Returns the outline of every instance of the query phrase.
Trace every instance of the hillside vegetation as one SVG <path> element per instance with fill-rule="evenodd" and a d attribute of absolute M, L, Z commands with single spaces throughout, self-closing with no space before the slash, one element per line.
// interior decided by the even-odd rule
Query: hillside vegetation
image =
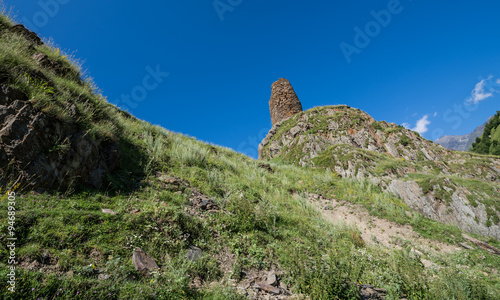
<path fill-rule="evenodd" d="M 80 71 L 57 47 L 38 43 L 12 29 L 14 24 L 5 16 L 0 16 L 0 88 L 21 91 L 25 99 L 0 104 L 0 111 L 6 121 L 19 116 L 18 104 L 34 114 L 73 128 L 65 139 L 38 154 L 49 159 L 68 156 L 77 142 L 72 137 L 84 132 L 88 143 L 100 149 L 112 143 L 120 149 L 121 158 L 116 168 L 106 168 L 106 175 L 99 187 L 78 179 L 53 187 L 37 188 L 40 179 L 16 176 L 30 170 L 27 162 L 12 161 L 2 167 L 1 182 L 0 225 L 2 244 L 0 248 L 0 277 L 7 278 L 10 250 L 7 246 L 8 222 L 8 191 L 16 191 L 16 219 L 15 223 L 17 278 L 15 292 L 3 287 L 0 294 L 5 299 L 268 299 L 272 294 L 254 287 L 268 271 L 276 274 L 279 294 L 271 297 L 303 299 L 361 299 L 361 292 L 375 286 L 388 299 L 496 299 L 500 292 L 500 256 L 465 239 L 458 227 L 434 221 L 413 210 L 400 198 L 367 181 L 339 177 L 335 170 L 299 166 L 283 160 L 257 161 L 228 149 L 204 143 L 137 119 L 108 103 L 89 80 L 82 80 Z M 394 227 L 406 225 L 431 245 L 425 247 L 404 238 L 392 239 L 389 246 L 376 242 L 377 236 L 365 240 L 356 225 L 339 220 L 334 223 L 310 200 L 312 194 L 326 202 L 343 201 L 361 205 L 374 217 L 389 220 Z M 132 254 L 138 246 L 155 260 L 160 268 L 146 273 L 140 272 L 133 267 Z M 52 63 L 40 64 L 33 55 L 44 53 Z M 475 236 L 482 241 L 499 248 L 498 239 Z M 370 159 L 383 159 L 392 164 L 406 162 L 381 155 Z M 19 129 L 29 134 L 29 123 L 20 122 Z M 5 143 L 4 137 L 7 121 L 0 130 L 0 143 Z M 452 252 L 442 252 L 437 244 L 449 247 Z M 201 253 L 193 259 L 192 250 L 199 249 Z M 372 172 L 387 172 L 390 168 L 375 169 Z M 359 156 L 374 155 L 360 151 Z"/>
<path fill-rule="evenodd" d="M 472 145 L 471 151 L 482 154 L 500 155 L 500 111 L 498 111 L 496 115 L 490 120 L 490 122 L 486 124 L 483 135 L 479 138 L 476 138 L 476 141 Z"/>
<path fill-rule="evenodd" d="M 405 203 L 425 216 L 447 224 L 453 224 L 468 232 L 500 238 L 500 157 L 461 152 L 453 152 L 423 138 L 417 133 L 394 124 L 375 120 L 365 112 L 345 105 L 312 108 L 297 114 L 273 127 L 259 147 L 259 157 L 276 161 L 292 163 L 296 165 L 327 169 L 335 172 L 344 177 L 370 181 L 385 191 L 391 192 L 403 199 Z"/>

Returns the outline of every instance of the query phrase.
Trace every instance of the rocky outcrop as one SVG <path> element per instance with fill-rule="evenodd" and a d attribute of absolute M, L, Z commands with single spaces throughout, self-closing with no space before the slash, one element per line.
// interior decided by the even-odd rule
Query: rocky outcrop
<path fill-rule="evenodd" d="M 361 180 L 368 179 L 387 191 L 396 194 L 415 210 L 432 219 L 449 224 L 454 224 L 469 232 L 500 238 L 500 205 L 496 202 L 500 197 L 500 158 L 486 157 L 464 152 L 454 152 L 423 138 L 417 133 L 397 125 L 382 121 L 378 122 L 364 112 L 344 105 L 314 108 L 294 115 L 288 119 L 275 124 L 266 137 L 259 146 L 259 159 L 269 159 L 278 158 L 302 166 L 328 168 L 344 177 L 353 178 Z"/>
<path fill-rule="evenodd" d="M 12 33 L 23 36 L 24 38 L 34 45 L 41 45 L 43 44 L 41 39 L 37 36 L 37 34 L 27 29 L 23 26 L 23 25 L 20 24 L 13 26 L 9 29 Z"/>
<path fill-rule="evenodd" d="M 282 78 L 272 84 L 272 89 L 271 97 L 269 103 L 272 124 L 274 125 L 288 118 L 297 113 L 302 112 L 302 106 L 293 88 L 290 83 L 287 79 Z"/>
<path fill-rule="evenodd" d="M 116 144 L 99 144 L 85 131 L 81 129 L 75 124 L 63 122 L 35 108 L 22 92 L 4 85 L 0 85 L 0 179 L 2 184 L 16 182 L 25 187 L 41 189 L 51 189 L 64 188 L 77 183 L 99 188 L 102 183 L 106 173 L 118 167 L 121 157 L 120 150 Z M 73 118 L 77 117 L 74 110 Z"/>
<path fill-rule="evenodd" d="M 485 123 L 481 125 L 474 129 L 474 131 L 468 134 L 464 135 L 455 135 L 443 136 L 435 141 L 435 143 L 439 144 L 446 148 L 451 150 L 462 151 L 468 151 L 477 138 L 482 136 L 486 125 L 492 118 L 491 116 Z"/>
<path fill-rule="evenodd" d="M 364 112 L 344 105 L 315 108 L 294 116 L 284 124 L 282 122 L 275 124 L 259 147 L 260 158 L 270 158 L 287 156 L 295 162 L 302 166 L 309 165 L 314 165 L 313 159 L 322 152 L 335 145 L 348 145 L 356 149 L 365 150 L 386 154 L 392 157 L 411 161 L 428 160 L 433 161 L 438 160 L 451 152 L 426 140 L 414 132 L 397 125 L 384 122 L 377 122 L 370 116 Z M 294 153 L 296 146 L 302 149 Z"/>
<path fill-rule="evenodd" d="M 4 28 L 0 28 L 0 38 L 7 38 L 16 36 L 17 38 L 21 37 L 25 39 L 27 42 L 23 51 L 27 51 L 33 60 L 41 68 L 32 68 L 32 66 L 24 65 L 17 65 L 12 68 L 21 68 L 23 73 L 32 79 L 40 80 L 50 86 L 54 85 L 53 84 L 46 74 L 47 71 L 52 73 L 57 76 L 66 78 L 76 82 L 81 85 L 83 85 L 79 70 L 62 57 L 55 57 L 51 58 L 46 54 L 39 51 L 44 51 L 42 46 L 44 45 L 43 41 L 39 38 L 37 34 L 29 30 L 22 25 L 8 26 L 4 24 Z M 0 81 L 12 81 L 14 78 L 2 78 L 2 75 L 6 76 L 0 72 Z"/>

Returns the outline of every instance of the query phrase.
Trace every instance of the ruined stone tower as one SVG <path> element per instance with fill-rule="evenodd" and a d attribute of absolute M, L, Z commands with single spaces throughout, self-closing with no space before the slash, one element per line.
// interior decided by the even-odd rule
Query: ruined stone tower
<path fill-rule="evenodd" d="M 302 106 L 299 100 L 290 83 L 287 79 L 282 78 L 272 84 L 272 90 L 271 97 L 269 103 L 272 124 L 273 126 L 277 123 L 283 120 L 288 118 L 297 113 L 302 112 Z"/>

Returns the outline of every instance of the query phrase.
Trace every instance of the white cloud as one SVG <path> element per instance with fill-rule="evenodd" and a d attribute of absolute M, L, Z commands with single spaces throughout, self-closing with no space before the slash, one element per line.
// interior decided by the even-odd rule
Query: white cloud
<path fill-rule="evenodd" d="M 438 112 L 435 112 L 433 116 L 436 117 L 438 114 Z"/>
<path fill-rule="evenodd" d="M 486 86 L 491 82 L 492 78 L 492 76 L 490 76 L 486 79 L 482 80 L 476 84 L 474 89 L 471 93 L 471 97 L 466 100 L 470 103 L 476 104 L 488 98 L 493 97 L 495 90 L 492 88 Z M 496 82 L 500 84 L 498 78 Z"/>
<path fill-rule="evenodd" d="M 422 118 L 417 121 L 416 125 L 412 130 L 417 132 L 420 134 L 422 134 L 428 131 L 428 126 L 431 122 L 428 119 L 429 115 L 424 115 Z"/>
<path fill-rule="evenodd" d="M 411 125 L 408 123 L 402 123 L 401 125 L 407 129 L 410 129 Z"/>

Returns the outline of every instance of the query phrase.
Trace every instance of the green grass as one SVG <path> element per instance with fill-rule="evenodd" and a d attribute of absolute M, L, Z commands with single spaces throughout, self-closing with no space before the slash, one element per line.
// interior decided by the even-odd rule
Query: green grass
<path fill-rule="evenodd" d="M 356 229 L 350 226 L 331 224 L 300 194 L 306 191 L 314 191 L 339 199 L 362 204 L 373 214 L 402 224 L 410 223 L 416 231 L 429 238 L 456 243 L 449 235 L 460 236 L 459 230 L 424 218 L 415 213 L 411 218 L 405 213 L 409 210 L 399 198 L 381 192 L 379 188 L 368 183 L 337 178 L 333 172 L 271 163 L 275 172 L 271 174 L 259 167 L 257 162 L 229 150 L 217 147 L 217 153 L 208 150 L 212 146 L 158 129 L 154 138 L 163 140 L 163 152 L 178 155 L 175 145 L 181 144 L 188 154 L 173 159 L 168 155 L 155 161 L 159 164 L 168 163 L 169 174 L 187 179 L 194 186 L 215 199 L 224 210 L 201 219 L 184 214 L 184 208 L 188 206 L 189 188 L 182 188 L 178 194 L 175 188 L 164 190 L 155 176 L 146 176 L 142 181 L 142 187 L 130 194 L 115 192 L 109 195 L 97 191 L 79 192 L 70 195 L 50 194 L 23 197 L 19 199 L 18 221 L 21 226 L 17 231 L 21 241 L 18 252 L 20 261 L 52 259 L 57 262 L 59 274 L 23 270 L 18 277 L 24 287 L 18 291 L 25 297 L 53 296 L 61 289 L 72 298 L 78 292 L 87 297 L 97 295 L 95 299 L 113 299 L 134 297 L 141 289 L 146 296 L 155 293 L 174 299 L 207 297 L 216 292 L 211 290 L 194 290 L 189 287 L 189 279 L 198 276 L 207 281 L 220 280 L 223 276 L 212 257 L 226 247 L 236 255 L 235 269 L 267 269 L 277 264 L 286 272 L 284 277 L 295 292 L 307 294 L 316 299 L 331 299 L 336 295 L 343 298 L 353 295 L 352 282 L 361 282 L 388 289 L 392 298 L 402 294 L 414 295 L 412 299 L 430 299 L 444 287 L 438 284 L 449 285 L 454 278 L 441 277 L 437 283 L 405 250 L 387 252 L 377 247 L 367 247 L 360 239 Z M 139 275 L 132 267 L 131 260 L 132 249 L 138 245 L 156 259 L 161 268 L 161 274 L 145 277 Z M 495 279 L 472 280 L 481 264 L 461 278 L 465 285 L 486 294 L 497 292 Z M 184 256 L 190 244 L 198 245 L 206 254 L 205 259 L 195 264 L 185 262 Z M 104 208 L 114 209 L 118 215 L 105 215 L 100 212 Z M 107 280 L 99 280 L 97 271 L 113 276 Z M 0 261 L 5 262 L 7 251 L 2 251 Z M 498 268 L 498 262 L 489 257 L 494 268 Z M 472 294 L 462 297 L 472 299 L 480 294 Z M 212 232 L 217 232 L 221 236 L 215 240 Z M 5 211 L 5 201 L 0 208 Z"/>

